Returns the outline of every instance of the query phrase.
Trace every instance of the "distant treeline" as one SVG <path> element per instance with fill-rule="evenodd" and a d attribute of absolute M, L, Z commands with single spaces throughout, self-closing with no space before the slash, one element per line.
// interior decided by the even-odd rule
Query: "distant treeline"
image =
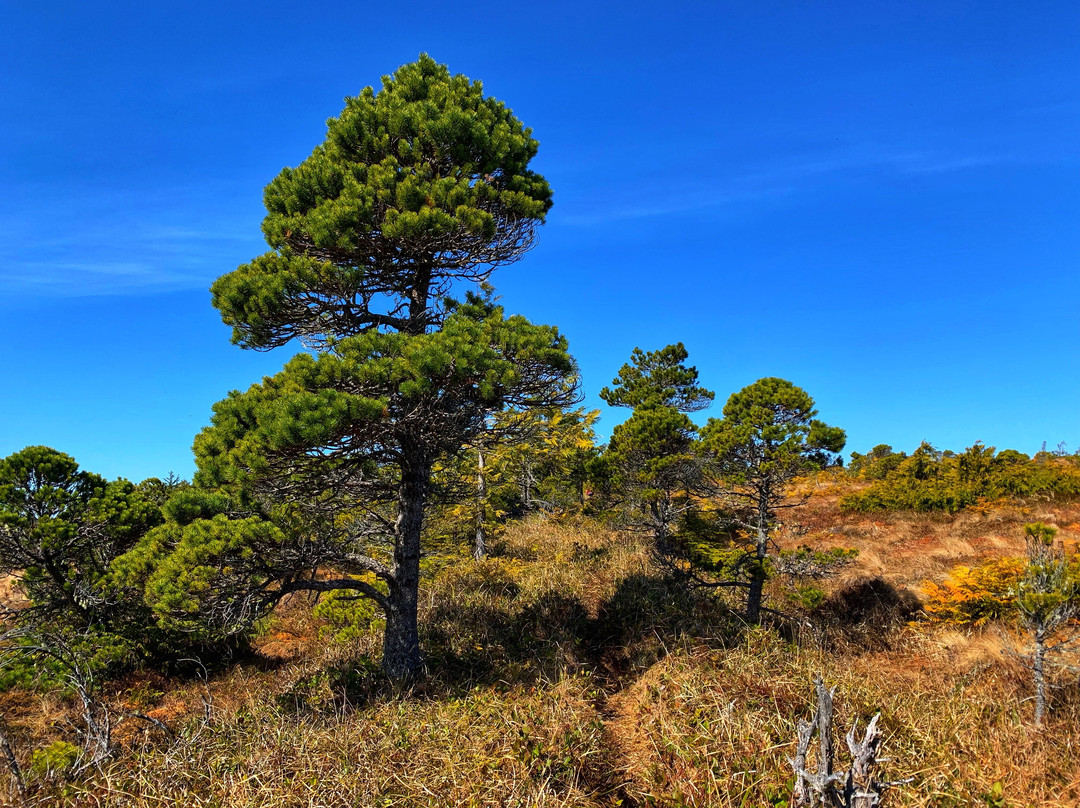
<path fill-rule="evenodd" d="M 1080 455 L 1066 455 L 1062 450 L 1054 452 L 1041 451 L 1033 457 L 1015 450 L 996 450 L 978 443 L 962 452 L 939 451 L 924 441 L 911 455 L 893 451 L 890 445 L 879 445 L 866 454 L 852 453 L 847 474 L 859 479 L 874 481 L 870 488 L 845 496 L 840 503 L 844 509 L 862 512 L 903 510 L 955 512 L 978 503 L 1009 497 L 1041 496 L 1046 497 L 1080 495 Z"/>

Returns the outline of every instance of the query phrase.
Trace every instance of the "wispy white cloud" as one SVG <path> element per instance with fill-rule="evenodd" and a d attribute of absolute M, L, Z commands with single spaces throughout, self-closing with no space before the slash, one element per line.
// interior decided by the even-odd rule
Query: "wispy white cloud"
<path fill-rule="evenodd" d="M 38 262 L 0 263 L 0 292 L 11 294 L 47 294 L 51 296 L 92 296 L 176 290 L 206 286 L 205 277 L 196 273 L 186 274 L 170 269 L 164 271 L 158 266 L 128 262 L 104 262 L 97 263 L 89 262 L 70 263 Z"/>
<path fill-rule="evenodd" d="M 142 196 L 109 190 L 62 195 L 55 188 L 21 188 L 25 198 L 0 216 L 0 295 L 9 302 L 23 296 L 49 295 L 66 297 L 131 294 L 205 288 L 213 279 L 258 251 L 258 231 L 252 222 L 239 221 L 236 213 L 205 202 L 209 189 L 170 189 Z"/>
<path fill-rule="evenodd" d="M 855 177 L 877 176 L 884 172 L 896 175 L 939 174 L 976 169 L 1008 161 L 1007 157 L 991 154 L 959 155 L 929 151 L 901 150 L 876 147 L 854 150 L 826 159 L 780 161 L 774 165 L 726 175 L 718 170 L 693 182 L 667 184 L 655 179 L 632 186 L 612 187 L 604 197 L 583 197 L 560 221 L 571 226 L 588 227 L 628 220 L 655 218 L 741 205 L 754 201 L 787 196 L 813 188 L 815 183 L 829 177 L 845 174 Z M 649 198 L 648 203 L 622 204 L 616 200 Z"/>
<path fill-rule="evenodd" d="M 744 203 L 752 199 L 778 196 L 790 192 L 791 188 L 774 187 L 764 191 L 716 192 L 701 190 L 670 194 L 667 198 L 655 196 L 648 204 L 598 206 L 590 208 L 580 208 L 559 217 L 559 222 L 578 227 L 587 227 L 623 221 L 649 219 L 701 211 Z"/>
<path fill-rule="evenodd" d="M 898 156 L 894 163 L 901 172 L 913 174 L 941 174 L 980 168 L 1005 162 L 1005 158 L 999 156 L 985 155 L 959 156 L 952 157 L 945 155 L 937 156 L 930 154 L 915 153 L 911 155 Z"/>
<path fill-rule="evenodd" d="M 0 297 L 15 298 L 20 295 L 111 295 L 205 288 L 214 278 L 262 250 L 254 210 L 245 215 L 219 201 L 229 197 L 229 189 L 208 185 L 176 186 L 137 193 L 129 189 L 83 189 L 23 185 L 6 213 L 0 213 Z M 561 201 L 554 214 L 559 223 L 578 229 L 732 209 L 810 191 L 827 178 L 880 176 L 882 172 L 898 175 L 931 175 L 979 169 L 1008 159 L 994 154 L 961 154 L 870 145 L 841 149 L 829 156 L 804 159 L 792 158 L 737 168 L 698 155 L 687 156 L 687 164 L 707 167 L 684 179 L 669 181 L 658 174 L 617 185 L 594 184 L 575 199 Z"/>

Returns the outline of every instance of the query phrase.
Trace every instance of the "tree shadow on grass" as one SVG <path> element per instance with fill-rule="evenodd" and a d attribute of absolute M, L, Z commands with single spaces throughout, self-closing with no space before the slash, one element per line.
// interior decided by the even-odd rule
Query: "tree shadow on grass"
<path fill-rule="evenodd" d="M 454 690 L 479 684 L 533 685 L 539 681 L 555 681 L 566 673 L 579 671 L 585 663 L 584 645 L 590 633 L 590 617 L 581 599 L 560 593 L 548 593 L 531 602 L 521 604 L 517 598 L 499 598 L 495 602 L 443 603 L 433 611 L 421 632 L 430 681 Z"/>
<path fill-rule="evenodd" d="M 625 577 L 592 617 L 581 599 L 564 593 L 548 593 L 526 603 L 518 595 L 439 604 L 422 629 L 430 679 L 452 690 L 482 684 L 533 685 L 540 681 L 554 681 L 564 674 L 587 671 L 611 686 L 624 677 L 648 668 L 672 648 L 685 642 L 724 645 L 738 634 L 738 622 L 717 599 L 689 589 L 683 582 L 664 575 L 635 574 Z"/>
<path fill-rule="evenodd" d="M 665 656 L 672 649 L 686 644 L 724 646 L 739 634 L 739 620 L 713 595 L 694 592 L 682 581 L 667 576 L 636 573 L 621 579 L 612 594 L 591 614 L 581 597 L 555 590 L 533 597 L 524 596 L 517 584 L 485 580 L 473 588 L 436 599 L 421 617 L 420 631 L 427 672 L 424 677 L 404 685 L 386 680 L 374 659 L 360 658 L 325 668 L 317 674 L 334 694 L 334 709 L 357 708 L 406 694 L 421 698 L 456 698 L 476 687 L 530 687 L 580 673 L 592 674 L 603 689 L 614 690 Z"/>
<path fill-rule="evenodd" d="M 602 604 L 592 625 L 591 660 L 598 671 L 617 681 L 640 673 L 667 655 L 673 648 L 688 644 L 725 647 L 739 634 L 740 620 L 712 593 L 693 589 L 682 579 L 668 575 L 634 574 L 623 579 L 611 597 Z"/>
<path fill-rule="evenodd" d="M 883 651 L 890 649 L 897 630 L 915 617 L 921 608 L 920 600 L 907 589 L 895 586 L 880 577 L 862 577 L 836 590 L 810 613 L 810 621 L 816 634 L 818 644 L 825 650 L 861 651 Z"/>

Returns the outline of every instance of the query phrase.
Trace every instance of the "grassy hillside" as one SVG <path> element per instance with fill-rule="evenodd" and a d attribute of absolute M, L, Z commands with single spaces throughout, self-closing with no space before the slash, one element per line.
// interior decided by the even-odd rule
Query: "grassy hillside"
<path fill-rule="evenodd" d="M 963 631 L 913 619 L 904 606 L 925 580 L 941 581 L 953 566 L 1023 551 L 1023 523 L 1038 520 L 1055 524 L 1069 546 L 1080 540 L 1080 505 L 1074 502 L 999 503 L 955 515 L 843 514 L 836 503 L 853 485 L 825 475 L 800 484 L 812 497 L 793 514 L 804 530 L 783 535 L 785 544 L 858 548 L 858 561 L 832 582 L 815 630 L 745 629 L 720 599 L 689 593 L 662 578 L 642 541 L 586 520 L 534 521 L 511 526 L 494 556 L 483 563 L 446 554 L 429 560 L 421 614 L 430 676 L 407 691 L 393 689 L 368 660 L 378 655 L 379 629 L 361 606 L 295 597 L 263 627 L 252 655 L 202 672 L 142 673 L 106 687 L 104 699 L 116 717 L 136 711 L 155 721 L 126 717 L 114 731 L 120 750 L 98 770 L 70 782 L 63 776 L 63 747 L 53 746 L 52 770 L 41 749 L 75 739 L 80 715 L 74 695 L 12 689 L 0 697 L 8 732 L 30 778 L 30 805 L 148 806 L 762 806 L 788 804 L 797 719 L 809 717 L 814 673 L 836 686 L 837 726 L 844 729 L 881 711 L 885 733 L 886 777 L 914 781 L 887 794 L 886 806 L 1080 805 L 1080 691 L 1074 681 L 1055 691 L 1049 721 L 1039 732 L 1031 728 L 1030 674 L 1011 650 L 1019 640 L 1007 629 Z"/>
<path fill-rule="evenodd" d="M 982 503 L 951 515 L 941 511 L 918 513 L 900 511 L 864 514 L 840 510 L 839 503 L 843 496 L 868 485 L 843 476 L 826 474 L 802 480 L 795 490 L 796 495 L 810 495 L 805 504 L 795 510 L 793 517 L 807 532 L 801 540 L 825 547 L 844 546 L 859 549 L 858 562 L 848 575 L 879 575 L 891 582 L 916 589 L 926 580 L 940 581 L 957 565 L 969 565 L 1005 555 L 1024 556 L 1024 524 L 1037 521 L 1047 522 L 1060 528 L 1057 537 L 1070 550 L 1075 550 L 1080 542 L 1080 505 L 1075 498 L 1011 500 L 1007 499 Z"/>

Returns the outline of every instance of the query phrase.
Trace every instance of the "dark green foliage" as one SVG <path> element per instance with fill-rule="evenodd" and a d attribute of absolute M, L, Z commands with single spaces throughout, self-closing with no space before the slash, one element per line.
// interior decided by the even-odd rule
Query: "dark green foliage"
<path fill-rule="evenodd" d="M 199 488 L 186 488 L 176 491 L 162 506 L 162 513 L 165 518 L 180 525 L 186 525 L 199 519 L 208 519 L 227 512 L 231 506 L 227 494 Z"/>
<path fill-rule="evenodd" d="M 321 346 L 370 328 L 417 332 L 441 320 L 441 312 L 428 306 L 428 298 L 446 294 L 455 279 L 484 280 L 494 267 L 517 259 L 532 243 L 534 224 L 542 222 L 552 202 L 548 182 L 527 167 L 539 144 L 503 103 L 483 95 L 482 84 L 458 75 L 424 55 L 384 79 L 380 92 L 369 87 L 347 102 L 342 114 L 328 121 L 327 138 L 298 168 L 286 168 L 265 189 L 266 216 L 262 229 L 272 251 L 220 278 L 212 288 L 214 304 L 234 329 L 233 340 L 246 347 L 269 348 L 299 337 Z"/>
<path fill-rule="evenodd" d="M 423 442 L 425 453 L 434 458 L 459 449 L 464 441 L 484 430 L 487 412 L 505 405 L 526 406 L 537 393 L 547 393 L 552 382 L 574 372 L 564 340 L 553 327 L 532 325 L 521 316 L 504 317 L 502 309 L 476 301 L 457 307 L 439 331 L 418 335 L 367 333 L 341 340 L 333 351 L 317 355 L 299 354 L 278 374 L 242 393 L 235 392 L 214 407 L 213 424 L 195 439 L 198 485 L 233 488 L 240 494 L 249 482 L 270 476 L 289 493 L 299 486 L 321 491 L 324 481 L 311 476 L 348 473 L 371 489 L 393 483 L 376 472 L 400 451 L 394 446 L 406 432 Z M 311 447 L 326 447 L 324 452 L 311 451 Z"/>
<path fill-rule="evenodd" d="M 678 522 L 695 509 L 694 496 L 704 492 L 701 459 L 696 449 L 697 428 L 685 413 L 707 407 L 715 394 L 696 385 L 697 370 L 683 365 L 688 355 L 682 343 L 653 352 L 645 352 L 635 347 L 630 363 L 623 366 L 611 387 L 601 391 L 601 397 L 611 405 L 633 407 L 632 416 L 613 430 L 612 438 L 602 461 L 593 465 L 592 474 L 601 487 L 620 492 L 625 500 L 631 525 L 652 532 L 662 555 L 670 553 Z"/>
<path fill-rule="evenodd" d="M 457 283 L 486 281 L 493 269 L 521 258 L 552 203 L 547 181 L 528 168 L 538 144 L 504 104 L 483 94 L 482 86 L 424 56 L 385 78 L 380 92 L 368 87 L 328 124 L 327 137 L 299 167 L 285 169 L 266 187 L 263 232 L 272 250 L 215 281 L 212 300 L 242 348 L 271 349 L 297 339 L 320 353 L 298 355 L 278 374 L 215 405 L 212 424 L 196 438 L 196 488 L 226 495 L 227 502 L 202 493 L 170 500 L 170 523 L 148 537 L 124 564 L 124 582 L 142 581 L 147 598 L 164 617 L 239 632 L 289 592 L 351 590 L 375 600 L 386 617 L 383 668 L 394 677 L 412 676 L 422 667 L 416 621 L 422 534 L 426 513 L 436 497 L 433 469 L 484 433 L 490 416 L 504 408 L 561 407 L 575 400 L 577 373 L 557 330 L 505 315 L 490 299 L 470 294 L 463 305 L 447 297 Z M 315 571 L 329 566 L 341 571 L 340 577 L 318 577 Z"/>
<path fill-rule="evenodd" d="M 703 431 L 706 448 L 715 459 L 719 472 L 729 481 L 754 485 L 770 490 L 813 468 L 833 464 L 847 437 L 842 429 L 831 427 L 813 417 L 817 412 L 811 397 L 790 382 L 777 378 L 764 378 L 732 395 L 724 407 L 722 419 L 710 419 Z"/>
<path fill-rule="evenodd" d="M 696 461 L 693 450 L 697 429 L 686 415 L 674 409 L 673 408 L 642 409 L 634 412 L 629 419 L 615 428 L 608 450 L 623 476 L 623 481 L 641 488 L 645 496 L 650 497 L 656 494 L 652 489 L 682 488 Z"/>
<path fill-rule="evenodd" d="M 905 453 L 895 453 L 889 444 L 879 444 L 868 453 L 864 455 L 854 452 L 850 454 L 851 459 L 848 465 L 848 473 L 861 479 L 876 480 L 883 479 L 900 465 L 907 456 Z"/>
<path fill-rule="evenodd" d="M 158 507 L 126 480 L 107 482 L 95 474 L 80 470 L 74 458 L 46 447 L 29 447 L 0 461 L 0 570 L 15 575 L 31 604 L 34 622 L 52 621 L 78 628 L 116 624 L 121 616 L 101 586 L 113 560 L 163 520 Z"/>
<path fill-rule="evenodd" d="M 683 364 L 688 357 L 688 353 L 681 342 L 656 351 L 646 352 L 637 347 L 632 351 L 631 362 L 623 366 L 612 383 L 613 387 L 601 389 L 600 396 L 608 405 L 627 407 L 635 410 L 656 407 L 669 407 L 682 412 L 692 412 L 707 408 L 713 399 L 714 393 L 697 385 L 698 373 L 695 367 L 687 367 Z"/>
<path fill-rule="evenodd" d="M 175 492 L 190 487 L 190 483 L 170 472 L 164 479 L 153 477 L 142 481 L 137 487 L 140 493 L 160 508 Z"/>
<path fill-rule="evenodd" d="M 698 456 L 694 449 L 698 429 L 686 415 L 670 407 L 637 409 L 629 419 L 614 429 L 607 453 L 614 470 L 614 485 L 624 491 L 659 539 L 666 538 L 679 518 L 691 505 L 691 493 L 701 488 L 701 469 Z"/>
<path fill-rule="evenodd" d="M 227 631 L 246 630 L 257 617 L 289 591 L 318 584 L 305 580 L 305 572 L 327 565 L 365 569 L 357 553 L 378 545 L 398 496 L 400 477 L 393 463 L 402 443 L 415 434 L 431 457 L 446 456 L 484 430 L 487 412 L 504 403 L 527 404 L 529 396 L 547 389 L 548 379 L 573 372 L 563 339 L 553 327 L 531 325 L 521 317 L 504 317 L 502 309 L 475 302 L 457 307 L 439 331 L 416 336 L 372 332 L 343 340 L 329 353 L 296 356 L 280 374 L 216 404 L 213 423 L 195 439 L 199 488 L 176 492 L 163 509 L 170 520 L 121 561 L 118 574 L 126 584 L 144 579 L 147 600 L 162 617 L 193 630 L 198 624 Z M 340 579 L 340 587 L 375 592 L 370 583 Z M 254 509 L 259 514 L 238 519 L 244 508 Z"/>
<path fill-rule="evenodd" d="M 739 531 L 736 547 L 742 554 L 730 561 L 735 574 L 734 582 L 743 584 L 747 591 L 747 619 L 753 623 L 758 622 L 773 544 L 772 534 L 777 526 L 779 511 L 790 504 L 785 502 L 788 485 L 793 478 L 812 469 L 831 465 L 845 444 L 845 432 L 816 419 L 813 398 L 790 382 L 779 378 L 763 378 L 731 396 L 725 405 L 722 419 L 710 419 L 702 431 L 702 447 Z"/>
<path fill-rule="evenodd" d="M 1075 458 L 1047 456 L 1033 460 L 1020 452 L 1005 450 L 995 455 L 995 449 L 978 443 L 958 454 L 940 452 L 924 441 L 910 456 L 891 454 L 858 465 L 854 460 L 849 471 L 877 481 L 867 490 L 849 495 L 840 502 L 844 509 L 863 512 L 899 510 L 956 512 L 981 501 L 1006 497 L 1045 496 L 1074 496 L 1080 493 L 1080 467 Z"/>
<path fill-rule="evenodd" d="M 120 558 L 158 531 L 164 518 L 152 495 L 155 485 L 136 486 L 125 480 L 107 482 L 98 476 L 81 470 L 71 457 L 46 447 L 30 447 L 0 461 L 0 561 L 3 571 L 13 575 L 29 603 L 6 603 L 9 631 L 0 650 L 4 657 L 2 684 L 55 688 L 69 686 L 75 673 L 90 679 L 117 674 L 147 661 L 192 654 L 188 639 L 161 630 L 139 593 L 119 584 Z"/>
<path fill-rule="evenodd" d="M 230 627 L 259 616 L 259 602 L 237 594 L 260 590 L 267 585 L 267 573 L 259 574 L 283 543 L 284 535 L 275 525 L 255 517 L 232 519 L 220 515 L 210 519 L 199 519 L 183 527 L 169 523 L 148 535 L 146 541 L 119 562 L 117 573 L 124 581 L 139 582 L 146 576 L 145 598 L 165 623 L 190 632 L 196 632 L 206 627 Z"/>

